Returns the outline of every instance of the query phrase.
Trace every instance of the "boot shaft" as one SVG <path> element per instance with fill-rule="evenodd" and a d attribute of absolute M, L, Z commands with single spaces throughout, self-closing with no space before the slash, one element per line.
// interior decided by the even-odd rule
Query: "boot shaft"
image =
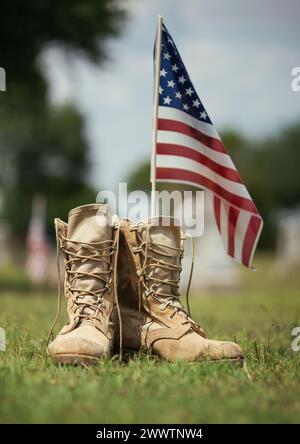
<path fill-rule="evenodd" d="M 120 292 L 122 287 L 128 286 L 126 301 L 122 296 L 123 304 L 127 307 L 135 301 L 143 312 L 167 326 L 173 324 L 174 309 L 182 320 L 186 320 L 187 314 L 179 299 L 179 286 L 181 267 L 181 259 L 183 254 L 182 241 L 182 234 L 180 228 L 174 224 L 174 219 L 160 217 L 133 225 L 128 221 L 123 221 L 121 228 L 121 237 L 125 246 L 123 254 L 125 255 L 124 264 L 119 262 L 118 272 Z"/>
<path fill-rule="evenodd" d="M 67 238 L 66 245 L 70 258 L 73 254 L 76 259 L 70 265 L 70 272 L 77 276 L 74 279 L 75 288 L 81 291 L 81 289 L 85 290 L 94 291 L 105 286 L 107 280 L 103 274 L 104 279 L 100 279 L 101 275 L 96 270 L 108 273 L 111 267 L 112 250 L 113 240 L 112 215 L 108 206 L 100 204 L 93 204 L 91 205 L 86 205 L 73 209 L 69 212 L 67 230 Z M 90 257 L 90 259 L 83 259 L 86 257 Z"/>
<path fill-rule="evenodd" d="M 116 245 L 117 241 L 115 237 L 116 231 L 112 225 L 113 217 L 108 206 L 100 204 L 90 204 L 70 210 L 67 224 L 58 219 L 55 220 L 58 246 L 63 251 L 65 270 L 65 295 L 67 299 L 70 322 L 63 331 L 70 331 L 80 324 L 93 324 L 105 334 L 109 334 L 111 328 L 110 317 L 114 304 L 114 262 Z"/>
<path fill-rule="evenodd" d="M 139 224 L 136 231 L 139 248 L 144 251 L 142 259 L 142 265 L 145 270 L 145 275 L 147 282 L 148 291 L 154 290 L 157 295 L 172 295 L 179 296 L 178 288 L 180 279 L 181 261 L 183 251 L 181 238 L 182 236 L 180 228 L 175 225 L 175 220 L 171 218 L 163 217 L 150 219 L 145 223 Z"/>

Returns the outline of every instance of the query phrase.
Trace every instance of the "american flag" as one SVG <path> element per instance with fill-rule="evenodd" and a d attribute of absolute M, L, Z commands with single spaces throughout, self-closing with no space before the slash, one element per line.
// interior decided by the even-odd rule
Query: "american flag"
<path fill-rule="evenodd" d="M 204 189 L 212 196 L 215 220 L 227 254 L 239 262 L 250 268 L 255 249 L 259 238 L 263 223 L 262 219 L 223 143 L 195 90 L 173 40 L 165 26 L 163 24 L 162 32 L 157 137 L 156 156 L 156 180 L 160 182 L 176 182 L 200 187 Z"/>

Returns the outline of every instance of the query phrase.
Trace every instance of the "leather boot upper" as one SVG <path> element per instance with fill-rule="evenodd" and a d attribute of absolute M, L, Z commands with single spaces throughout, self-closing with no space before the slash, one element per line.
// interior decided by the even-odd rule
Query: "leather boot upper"
<path fill-rule="evenodd" d="M 78 354 L 89 355 L 96 358 L 110 354 L 112 346 L 114 333 L 114 324 L 111 318 L 112 311 L 114 307 L 114 262 L 116 246 L 115 231 L 113 227 L 112 215 L 107 205 L 97 204 L 80 206 L 70 211 L 67 224 L 59 219 L 55 219 L 58 247 L 63 252 L 65 272 L 65 281 L 64 290 L 67 301 L 67 307 L 69 322 L 62 329 L 57 337 L 49 346 L 48 350 L 51 355 L 74 355 Z"/>

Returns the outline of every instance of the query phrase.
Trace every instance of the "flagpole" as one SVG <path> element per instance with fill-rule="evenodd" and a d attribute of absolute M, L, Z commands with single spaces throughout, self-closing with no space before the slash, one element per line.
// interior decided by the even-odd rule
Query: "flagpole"
<path fill-rule="evenodd" d="M 157 32 L 155 56 L 155 72 L 154 95 L 153 117 L 152 132 L 152 146 L 151 169 L 151 186 L 152 184 L 151 193 L 151 217 L 155 217 L 156 209 L 156 162 L 157 140 L 158 118 L 159 93 L 160 75 L 161 46 L 162 36 L 162 29 L 163 17 L 158 14 L 157 21 Z"/>

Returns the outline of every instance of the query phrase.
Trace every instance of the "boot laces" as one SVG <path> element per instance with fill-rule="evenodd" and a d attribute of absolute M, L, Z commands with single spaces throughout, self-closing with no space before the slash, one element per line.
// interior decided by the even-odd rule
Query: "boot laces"
<path fill-rule="evenodd" d="M 66 271 L 66 290 L 72 293 L 72 300 L 76 307 L 76 311 L 77 318 L 82 319 L 94 320 L 98 319 L 101 324 L 99 313 L 101 316 L 105 307 L 103 304 L 103 296 L 106 290 L 111 291 L 111 285 L 113 285 L 115 292 L 115 297 L 120 326 L 122 329 L 122 322 L 120 312 L 119 302 L 117 293 L 116 274 L 114 274 L 114 282 L 112 282 L 112 256 L 114 256 L 114 268 L 116 266 L 119 248 L 119 227 L 117 227 L 117 233 L 114 240 L 109 240 L 91 243 L 75 241 L 68 238 L 58 233 L 58 226 L 56 225 L 56 232 L 57 248 L 56 252 L 58 279 L 58 290 L 57 309 L 55 318 L 50 328 L 47 338 L 47 344 L 49 344 L 53 331 L 60 315 L 62 298 L 61 283 L 60 261 L 59 259 L 60 251 L 62 251 L 65 259 Z M 97 270 L 97 273 L 82 271 L 76 271 L 71 269 L 72 264 L 78 262 L 82 263 L 90 260 L 107 263 L 108 270 Z M 75 284 L 76 280 L 83 277 L 88 277 L 95 278 L 104 283 L 103 287 L 96 290 L 90 290 L 78 288 Z M 79 245 L 90 252 L 90 254 L 83 254 L 79 252 L 71 251 L 66 246 L 66 242 Z M 86 313 L 85 308 L 90 308 L 92 312 L 91 314 Z M 122 335 L 120 338 L 120 348 L 122 351 Z M 86 296 L 91 296 L 90 300 L 86 300 Z M 78 294 L 74 295 L 75 291 Z"/>
<path fill-rule="evenodd" d="M 182 269 L 183 248 L 182 245 L 178 248 L 154 242 L 150 239 L 149 226 L 147 226 L 146 240 L 143 240 L 141 235 L 137 229 L 137 236 L 139 247 L 135 250 L 143 255 L 143 263 L 140 274 L 139 285 L 139 304 L 141 308 L 142 291 L 141 284 L 144 288 L 144 294 L 147 298 L 151 294 L 153 298 L 160 303 L 160 310 L 162 311 L 169 307 L 173 307 L 173 312 L 170 316 L 172 319 L 176 313 L 180 311 L 185 315 L 186 319 L 184 323 L 189 322 L 194 323 L 190 316 L 189 292 L 192 279 L 194 259 L 194 243 L 192 237 L 187 234 L 181 239 L 191 238 L 192 244 L 192 260 L 188 284 L 186 292 L 186 300 L 187 310 L 185 309 L 180 300 L 179 288 L 180 276 Z M 176 279 L 166 278 L 162 279 L 156 276 L 150 275 L 151 271 L 155 272 L 157 268 L 170 271 L 170 274 L 175 273 Z M 179 255 L 179 265 L 167 262 L 167 258 L 173 258 Z M 170 293 L 159 291 L 160 285 L 169 286 Z M 152 254 L 158 255 L 163 257 L 163 259 L 159 259 Z"/>
<path fill-rule="evenodd" d="M 61 246 L 65 260 L 67 279 L 66 278 L 67 286 L 66 291 L 72 293 L 72 301 L 75 305 L 76 317 L 82 320 L 98 320 L 101 325 L 101 317 L 105 308 L 103 296 L 106 291 L 111 291 L 111 282 L 112 276 L 111 257 L 114 252 L 114 244 L 112 240 L 91 243 L 75 241 L 65 238 L 64 237 Z M 107 269 L 102 270 L 97 267 L 97 273 L 91 272 L 74 270 L 73 266 L 77 264 L 83 264 L 89 261 L 97 262 L 106 264 Z M 91 278 L 100 281 L 97 290 L 91 290 L 80 287 L 80 280 L 86 278 Z M 70 251 L 70 244 L 79 245 L 81 250 L 77 251 Z M 80 252 L 83 249 L 89 252 L 84 254 Z M 100 282 L 105 285 L 100 286 Z M 68 244 L 68 248 L 64 245 Z"/>

